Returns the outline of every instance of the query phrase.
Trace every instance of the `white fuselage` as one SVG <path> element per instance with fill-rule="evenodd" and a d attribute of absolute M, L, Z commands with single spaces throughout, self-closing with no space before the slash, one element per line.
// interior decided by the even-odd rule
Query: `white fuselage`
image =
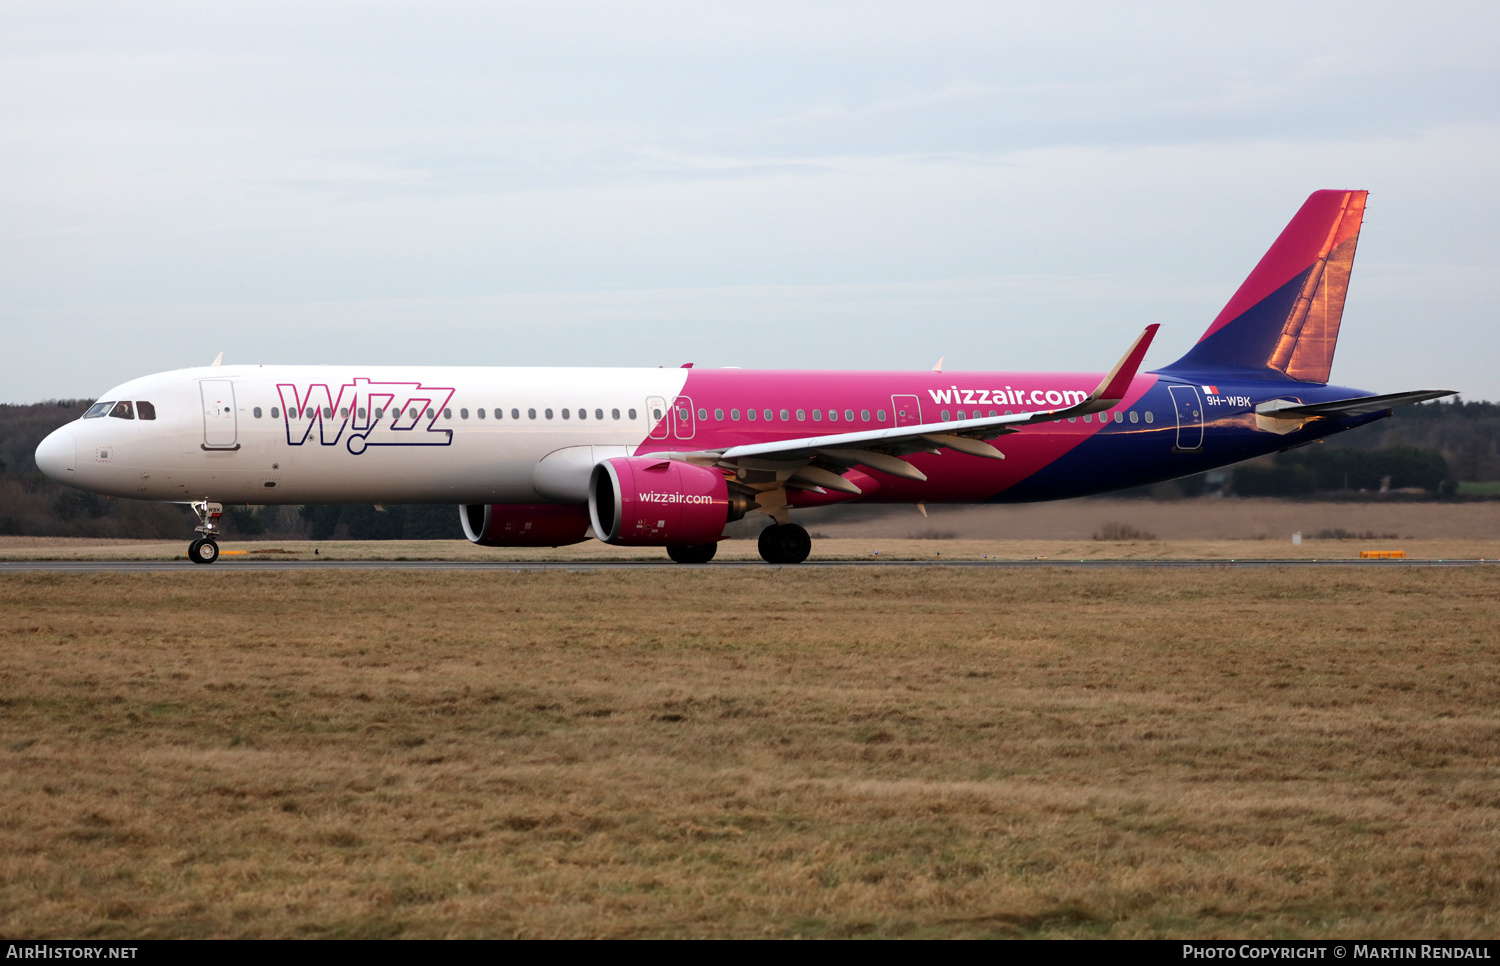
<path fill-rule="evenodd" d="M 151 403 L 156 419 L 97 417 L 78 420 L 51 436 L 38 452 L 39 466 L 52 475 L 90 491 L 140 499 L 187 501 L 206 498 L 227 503 L 533 503 L 578 500 L 595 459 L 635 451 L 685 382 L 686 369 L 549 369 L 452 367 L 227 366 L 166 372 L 121 384 L 98 398 Z"/>

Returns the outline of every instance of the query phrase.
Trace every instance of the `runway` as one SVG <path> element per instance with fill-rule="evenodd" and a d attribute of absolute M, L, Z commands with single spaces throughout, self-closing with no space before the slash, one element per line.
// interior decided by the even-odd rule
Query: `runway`
<path fill-rule="evenodd" d="M 1498 563 L 1488 559 L 1258 559 L 1074 560 L 1049 558 L 1028 560 L 1002 559 L 958 560 L 811 560 L 795 565 L 771 565 L 760 561 L 740 560 L 681 565 L 671 561 L 430 561 L 392 560 L 344 561 L 283 560 L 221 561 L 211 565 L 200 565 L 185 561 L 96 561 L 66 560 L 0 561 L 0 573 L 134 573 L 138 572 L 249 573 L 300 571 L 493 571 L 516 572 L 561 571 L 570 572 L 662 570 L 900 568 L 1015 569 L 1066 568 L 1097 570 L 1128 569 L 1247 569 L 1283 568 L 1316 569 L 1343 567 L 1384 569 L 1485 566 Z"/>

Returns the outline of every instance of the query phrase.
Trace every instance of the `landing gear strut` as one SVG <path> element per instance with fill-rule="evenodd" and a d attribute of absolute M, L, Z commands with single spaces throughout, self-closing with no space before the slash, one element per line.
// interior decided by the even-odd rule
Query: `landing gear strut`
<path fill-rule="evenodd" d="M 803 562 L 809 556 L 811 548 L 811 538 L 804 528 L 795 524 L 788 523 L 773 525 L 761 531 L 758 543 L 758 548 L 761 556 L 766 562 L 776 564 L 794 564 Z"/>
<path fill-rule="evenodd" d="M 215 538 L 218 532 L 217 520 L 222 516 L 222 504 L 205 501 L 193 501 L 190 506 L 198 517 L 199 525 L 194 529 L 202 535 L 191 542 L 188 549 L 189 559 L 198 564 L 211 564 L 217 560 L 220 552 Z"/>
<path fill-rule="evenodd" d="M 717 543 L 710 543 L 698 545 L 667 545 L 666 549 L 670 558 L 679 563 L 689 563 L 700 564 L 709 562 L 716 555 Z"/>

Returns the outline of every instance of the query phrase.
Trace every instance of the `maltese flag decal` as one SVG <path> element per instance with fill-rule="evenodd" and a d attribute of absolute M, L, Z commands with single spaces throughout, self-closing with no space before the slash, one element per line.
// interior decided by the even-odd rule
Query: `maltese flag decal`
<path fill-rule="evenodd" d="M 1201 387 L 1208 395 L 1218 395 L 1219 392 L 1216 386 L 1204 385 Z"/>

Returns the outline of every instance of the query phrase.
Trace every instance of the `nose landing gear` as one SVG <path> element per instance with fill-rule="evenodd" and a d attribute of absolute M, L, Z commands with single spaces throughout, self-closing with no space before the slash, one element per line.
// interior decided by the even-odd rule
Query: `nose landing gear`
<path fill-rule="evenodd" d="M 193 501 L 190 505 L 200 521 L 195 530 L 202 535 L 190 543 L 188 550 L 188 558 L 197 564 L 211 564 L 219 558 L 219 549 L 215 538 L 218 532 L 217 520 L 222 516 L 222 504 L 204 501 Z"/>

